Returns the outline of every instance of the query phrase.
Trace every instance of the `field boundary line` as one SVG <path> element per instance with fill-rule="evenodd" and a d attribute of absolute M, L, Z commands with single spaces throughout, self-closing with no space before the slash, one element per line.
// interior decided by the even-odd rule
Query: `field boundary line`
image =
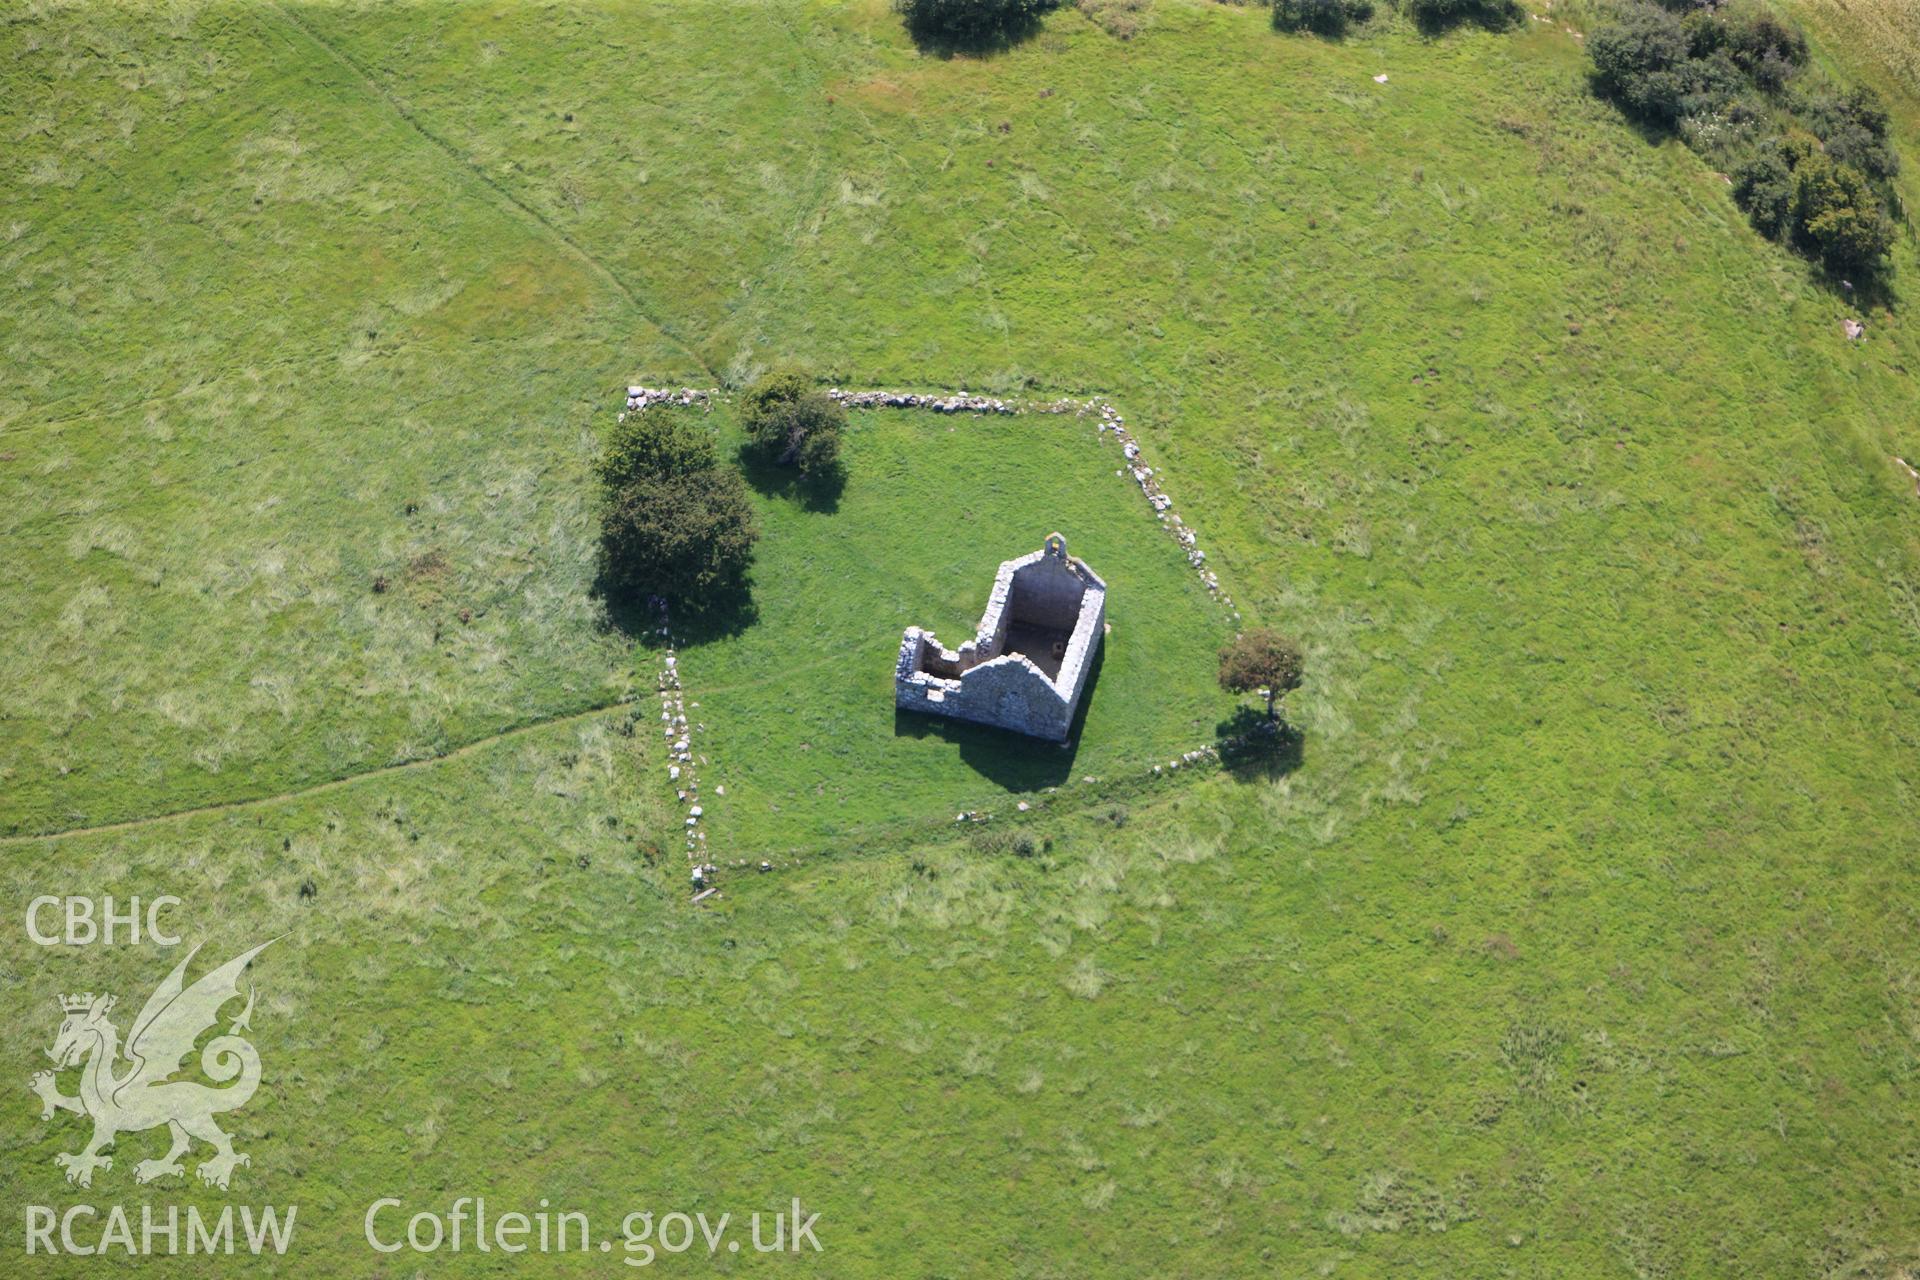
<path fill-rule="evenodd" d="M 80 392 L 69 393 L 54 400 L 30 406 L 28 412 L 0 421 L 0 439 L 25 435 L 29 432 L 122 415 L 152 405 L 168 403 L 199 392 L 216 391 L 228 383 L 261 375 L 292 369 L 310 370 L 342 362 L 339 351 L 329 350 L 315 354 L 275 358 L 271 360 L 222 365 L 212 373 L 166 390 L 105 406 L 95 406 L 47 417 L 31 417 L 31 411 L 55 407 L 78 397 Z M 529 333 L 500 337 L 468 340 L 452 350 L 462 356 L 479 351 L 555 341 L 549 333 Z M 393 355 L 431 354 L 421 342 L 391 348 Z"/>
<path fill-rule="evenodd" d="M 159 823 L 263 807 L 335 791 L 364 782 L 447 763 L 475 753 L 500 742 L 638 705 L 639 697 L 629 697 L 594 707 L 521 724 L 461 744 L 440 754 L 378 767 L 266 796 L 217 802 L 164 813 L 43 833 L 0 836 L 0 847 L 13 847 L 66 838 L 135 830 Z"/>
<path fill-rule="evenodd" d="M 412 130 L 444 154 L 463 175 L 487 188 L 497 199 L 545 232 L 611 286 L 640 317 L 689 357 L 701 371 L 718 381 L 718 374 L 700 352 L 648 310 L 636 293 L 607 265 L 546 216 L 468 161 L 454 145 L 426 127 L 416 114 L 376 80 L 362 65 L 285 8 L 269 0 L 267 8 L 334 60 L 350 71 L 368 92 L 377 98 Z"/>

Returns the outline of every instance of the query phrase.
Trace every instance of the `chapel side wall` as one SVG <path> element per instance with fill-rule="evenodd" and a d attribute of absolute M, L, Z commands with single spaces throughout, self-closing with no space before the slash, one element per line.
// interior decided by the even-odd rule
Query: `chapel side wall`
<path fill-rule="evenodd" d="M 1013 612 L 1011 607 L 1014 591 L 1014 580 L 1025 560 L 1004 562 L 998 572 L 974 639 L 971 654 L 973 663 L 984 663 L 1002 655 Z"/>
<path fill-rule="evenodd" d="M 1070 686 L 1060 690 L 1060 696 L 1064 697 L 1069 726 L 1073 712 L 1083 695 L 1085 684 L 1104 638 L 1105 590 L 1089 590 L 1085 595 L 1075 631 L 1062 665 L 1062 675 L 1070 675 Z"/>
<path fill-rule="evenodd" d="M 896 661 L 895 678 L 896 706 L 905 709 L 924 709 L 929 687 L 928 678 L 921 669 L 927 642 L 926 633 L 917 627 L 910 627 L 905 630 Z"/>

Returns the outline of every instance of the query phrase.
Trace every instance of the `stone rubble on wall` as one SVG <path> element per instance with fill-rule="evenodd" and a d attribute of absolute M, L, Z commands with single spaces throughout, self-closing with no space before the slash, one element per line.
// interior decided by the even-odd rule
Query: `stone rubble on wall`
<path fill-rule="evenodd" d="M 1221 587 L 1217 574 L 1210 569 L 1193 530 L 1173 508 L 1173 499 L 1163 491 L 1157 471 L 1141 462 L 1141 450 L 1118 410 L 1105 397 L 1063 398 L 1041 401 L 1000 398 L 964 392 L 920 393 L 878 389 L 849 389 L 833 387 L 826 394 L 844 407 L 859 409 L 897 408 L 930 410 L 935 412 L 1016 415 L 1020 413 L 1098 415 L 1097 429 L 1103 438 L 1110 435 L 1120 446 L 1126 466 L 1115 474 L 1132 477 L 1163 525 L 1176 540 L 1204 586 L 1239 620 L 1239 613 Z M 710 407 L 724 395 L 718 388 L 655 388 L 633 383 L 626 388 L 626 409 L 639 410 L 658 404 Z"/>
<path fill-rule="evenodd" d="M 1118 410 L 1104 397 L 1034 401 L 1011 400 L 963 393 L 930 394 L 877 390 L 830 389 L 827 395 L 849 408 L 923 408 L 945 413 L 964 412 L 1014 415 L 1020 413 L 1098 415 L 1098 433 L 1119 443 L 1127 466 L 1115 474 L 1130 475 L 1155 511 L 1159 521 L 1179 543 L 1189 563 L 1207 589 L 1239 620 L 1230 597 L 1223 592 L 1217 575 L 1206 566 L 1206 553 L 1199 548 L 1196 534 L 1173 509 L 1173 499 L 1164 492 L 1155 470 L 1140 461 L 1141 451 Z"/>
<path fill-rule="evenodd" d="M 1005 400 L 963 393 L 937 394 L 904 393 L 879 390 L 850 391 L 832 387 L 826 394 L 846 408 L 923 408 L 942 413 L 970 412 L 979 413 L 1015 414 L 1020 411 L 1017 404 Z"/>
<path fill-rule="evenodd" d="M 1188 561 L 1210 593 L 1216 595 L 1229 610 L 1233 609 L 1231 599 L 1222 592 L 1217 575 L 1206 567 L 1206 553 L 1199 548 L 1196 534 L 1173 509 L 1173 499 L 1162 489 L 1155 469 L 1140 462 L 1141 452 L 1138 443 L 1126 429 L 1124 419 L 1112 405 L 1103 399 L 1086 402 L 1100 417 L 1099 429 L 1102 434 L 1111 434 L 1121 447 L 1123 456 L 1129 464 L 1125 470 L 1134 480 L 1155 510 L 1160 521 L 1181 546 Z"/>
<path fill-rule="evenodd" d="M 676 389 L 652 388 L 635 384 L 626 387 L 626 409 L 631 410 L 640 410 L 659 404 L 686 406 L 698 405 L 704 408 L 710 408 L 712 401 L 720 396 L 719 389 L 680 388 Z"/>
<path fill-rule="evenodd" d="M 661 705 L 660 722 L 668 753 L 668 779 L 679 802 L 687 807 L 684 825 L 685 848 L 692 866 L 693 889 L 697 892 L 710 888 L 715 868 L 707 861 L 707 835 L 701 824 L 704 815 L 691 736 L 696 726 L 690 723 L 671 635 L 668 612 L 664 602 L 657 602 L 660 621 L 659 635 L 663 642 L 663 663 L 656 682 Z"/>
<path fill-rule="evenodd" d="M 1895 456 L 1894 461 L 1915 481 L 1916 496 L 1920 496 L 1920 470 L 1909 463 L 1903 457 Z"/>

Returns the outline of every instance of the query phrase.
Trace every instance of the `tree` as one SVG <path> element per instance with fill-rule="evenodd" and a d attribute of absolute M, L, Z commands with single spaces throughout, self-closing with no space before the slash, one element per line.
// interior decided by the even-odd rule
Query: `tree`
<path fill-rule="evenodd" d="M 1241 634 L 1221 650 L 1218 678 L 1222 687 L 1230 692 L 1243 693 L 1265 690 L 1268 721 L 1277 721 L 1277 702 L 1287 693 L 1300 687 L 1305 662 L 1299 648 L 1288 639 L 1269 629 L 1255 629 Z"/>
<path fill-rule="evenodd" d="M 1777 239 L 1788 229 L 1793 192 L 1792 159 L 1777 140 L 1768 140 L 1736 168 L 1733 174 L 1733 192 L 1736 203 L 1745 211 L 1756 230 L 1770 239 Z"/>
<path fill-rule="evenodd" d="M 634 596 L 656 596 L 697 607 L 739 584 L 750 562 L 757 529 L 744 485 L 735 470 L 720 466 L 706 428 L 679 411 L 657 407 L 626 416 L 595 467 L 604 489 L 601 522 L 603 579 L 612 590 Z"/>
<path fill-rule="evenodd" d="M 1893 245 L 1894 229 L 1866 178 L 1856 169 L 1815 152 L 1795 166 L 1792 214 L 1795 235 L 1833 271 L 1872 273 Z"/>
<path fill-rule="evenodd" d="M 1803 32 L 1762 8 L 1731 11 L 1728 25 L 1727 46 L 1735 64 L 1755 77 L 1769 92 L 1776 92 L 1808 61 L 1809 49 Z"/>
<path fill-rule="evenodd" d="M 1853 166 L 1873 178 L 1890 179 L 1899 172 L 1898 157 L 1888 138 L 1889 114 L 1880 99 L 1869 87 L 1861 86 L 1842 92 L 1819 88 L 1802 95 L 1797 104 L 1812 131 L 1820 139 L 1827 154 L 1836 162 Z"/>
<path fill-rule="evenodd" d="M 1672 124 L 1680 114 L 1681 102 L 1692 86 L 1692 49 L 1687 31 L 1679 18 L 1664 9 L 1642 4 L 1624 9 L 1617 20 L 1593 30 L 1587 44 L 1600 89 L 1636 113 L 1664 124 Z"/>
<path fill-rule="evenodd" d="M 801 475 L 810 479 L 825 477 L 837 469 L 841 442 L 841 432 L 837 424 L 832 430 L 814 430 L 808 433 L 800 448 L 796 463 Z"/>
<path fill-rule="evenodd" d="M 804 376 L 792 371 L 780 371 L 762 378 L 742 396 L 742 422 L 750 437 L 782 465 L 797 466 L 801 474 L 811 478 L 824 475 L 836 465 L 845 418 L 844 410 L 827 395 L 809 386 Z"/>
<path fill-rule="evenodd" d="M 659 406 L 624 415 L 595 464 L 595 471 L 603 486 L 610 491 L 644 479 L 670 479 L 716 469 L 718 462 L 713 437 L 704 426 L 674 408 Z"/>
<path fill-rule="evenodd" d="M 1877 274 L 1896 239 L 1888 207 L 1900 161 L 1888 136 L 1890 117 L 1885 106 L 1868 87 L 1843 89 L 1822 78 L 1804 75 L 1810 52 L 1804 34 L 1760 4 L 1661 0 L 1661 6 L 1624 0 L 1612 20 L 1594 30 L 1586 43 L 1594 69 L 1593 88 L 1643 119 L 1678 128 L 1691 147 L 1729 170 L 1734 199 L 1758 231 L 1820 261 L 1830 273 L 1855 277 Z"/>

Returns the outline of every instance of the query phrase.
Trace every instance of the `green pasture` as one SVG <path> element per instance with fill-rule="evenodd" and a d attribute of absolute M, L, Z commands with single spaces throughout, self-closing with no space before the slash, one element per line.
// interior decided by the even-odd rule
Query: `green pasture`
<path fill-rule="evenodd" d="M 299 1203 L 297 1256 L 222 1269 L 293 1276 L 502 1275 L 500 1255 L 376 1256 L 360 1234 L 374 1197 L 626 1210 L 751 1211 L 798 1194 L 824 1214 L 817 1260 L 663 1260 L 673 1275 L 1887 1277 L 1919 1267 L 1920 498 L 1920 342 L 1909 319 L 1920 252 L 1903 227 L 1887 301 L 1864 309 L 1748 229 L 1721 176 L 1589 94 L 1578 9 L 1556 4 L 1518 31 L 1420 34 L 1389 13 L 1338 42 L 1275 35 L 1260 7 L 1154 0 L 1131 41 L 1066 5 L 1017 45 L 979 58 L 916 50 L 882 0 L 17 3 L 0 10 L 0 912 L 0 1083 L 0 1273 L 198 1275 L 184 1260 L 18 1256 L 27 1205 Z M 1126 413 L 1247 620 L 1298 635 L 1309 657 L 1285 764 L 1077 789 L 1207 741 L 1231 704 L 1209 686 L 1223 620 L 1089 424 L 856 415 L 837 509 L 765 490 L 752 621 L 683 648 L 722 854 L 807 851 L 693 909 L 651 689 L 657 662 L 594 595 L 593 459 L 625 382 L 731 387 L 786 359 L 836 383 L 1110 396 Z M 33 946 L 18 923 L 36 894 L 179 894 L 178 921 L 211 961 L 284 933 L 257 968 L 263 1091 L 234 1121 L 247 1166 L 229 1195 L 130 1180 L 161 1139 L 131 1134 L 89 1192 L 60 1180 L 81 1122 L 41 1122 L 29 1091 L 67 991 L 111 991 L 135 1009 L 176 953 Z M 885 686 L 901 626 L 965 635 L 997 563 L 1057 526 L 1114 585 L 1114 632 L 1069 783 L 1052 757 L 895 725 Z M 1920 207 L 1920 102 L 1907 0 L 1799 0 L 1823 66 L 1872 80 L 1892 101 L 1909 207 Z M 527 1276 L 625 1271 L 599 1254 L 529 1262 Z M 990 461 L 992 485 L 939 478 Z"/>
<path fill-rule="evenodd" d="M 701 766 L 701 803 L 716 856 L 740 857 L 793 848 L 853 850 L 865 841 L 952 823 L 957 811 L 994 810 L 1009 818 L 1017 801 L 1040 802 L 1061 787 L 1064 799 L 1217 742 L 1237 704 L 1213 683 L 1218 649 L 1233 630 L 1228 608 L 1210 596 L 1131 478 L 1117 473 L 1125 461 L 1112 437 L 1100 438 L 1093 415 L 980 416 L 877 409 L 852 413 L 844 445 L 845 480 L 826 492 L 810 491 L 751 451 L 745 458 L 762 527 L 747 616 L 721 623 L 724 634 L 686 649 L 679 661 Z M 1035 551 L 1054 530 L 1108 582 L 1108 636 L 1083 696 L 1086 713 L 1072 742 L 1063 746 L 988 728 L 895 711 L 892 670 L 905 625 L 929 627 L 950 648 L 973 636 L 1000 561 Z M 734 455 L 742 438 L 727 428 L 723 454 Z"/>

